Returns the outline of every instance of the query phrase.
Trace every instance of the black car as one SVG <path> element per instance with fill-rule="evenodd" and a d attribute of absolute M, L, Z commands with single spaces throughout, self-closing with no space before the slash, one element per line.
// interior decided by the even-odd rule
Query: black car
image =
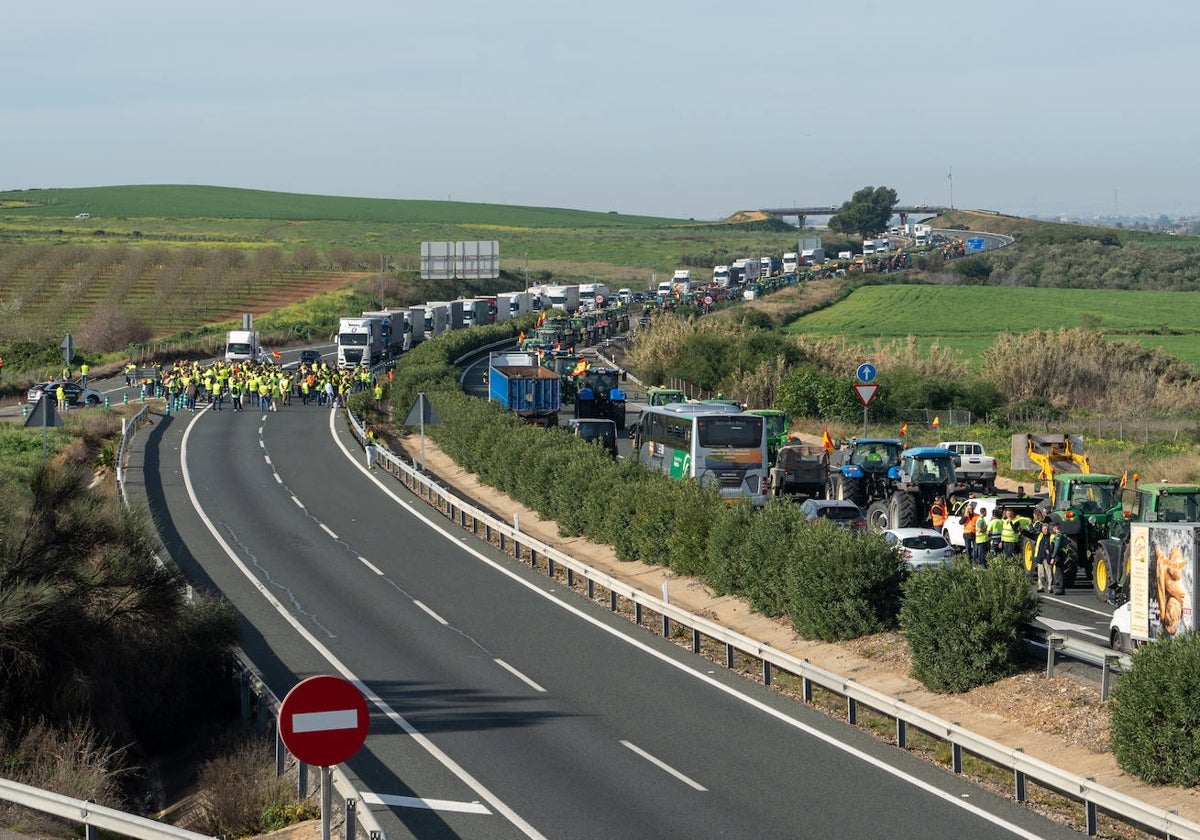
<path fill-rule="evenodd" d="M 322 358 L 322 354 L 318 351 L 314 349 L 305 349 L 300 352 L 299 359 L 299 364 L 312 366 L 321 362 Z"/>
<path fill-rule="evenodd" d="M 63 388 L 66 400 L 69 405 L 75 405 L 84 404 L 90 406 L 98 405 L 103 402 L 103 395 L 99 392 L 89 388 L 85 388 L 77 382 L 69 380 L 53 380 L 35 385 L 28 391 L 27 398 L 29 403 L 37 403 L 44 393 L 52 400 L 56 400 L 57 387 L 61 384 Z"/>

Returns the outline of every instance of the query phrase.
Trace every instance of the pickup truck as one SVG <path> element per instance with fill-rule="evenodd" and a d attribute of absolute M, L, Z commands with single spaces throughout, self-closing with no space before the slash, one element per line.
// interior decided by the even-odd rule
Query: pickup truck
<path fill-rule="evenodd" d="M 949 441 L 936 444 L 939 448 L 946 449 L 957 454 L 959 458 L 955 471 L 957 478 L 964 483 L 977 486 L 985 493 L 994 493 L 997 470 L 996 459 L 986 454 L 981 443 L 970 441 Z"/>

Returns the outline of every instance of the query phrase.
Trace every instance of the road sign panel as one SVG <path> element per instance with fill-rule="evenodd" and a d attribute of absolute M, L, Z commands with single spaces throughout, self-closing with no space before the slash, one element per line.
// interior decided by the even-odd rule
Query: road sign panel
<path fill-rule="evenodd" d="M 867 385 L 875 380 L 877 372 L 875 366 L 869 363 L 863 363 L 858 368 L 856 374 L 859 381 Z"/>
<path fill-rule="evenodd" d="M 976 237 L 974 238 L 970 238 L 966 240 L 967 250 L 972 251 L 981 251 L 985 250 L 985 240 L 981 237 Z"/>
<path fill-rule="evenodd" d="M 878 385 L 859 384 L 853 386 L 858 395 L 863 406 L 868 407 L 879 387 Z"/>
<path fill-rule="evenodd" d="M 599 307 L 603 307 L 606 302 L 606 296 L 600 293 L 596 293 L 594 297 L 594 303 Z"/>
<path fill-rule="evenodd" d="M 74 358 L 74 345 L 72 336 L 68 332 L 60 344 L 64 361 L 68 366 Z"/>
<path fill-rule="evenodd" d="M 279 734 L 288 749 L 298 760 L 310 765 L 327 767 L 347 761 L 364 743 L 369 725 L 369 717 L 365 698 L 355 685 L 339 677 L 324 675 L 309 678 L 298 683 L 285 698 L 279 711 Z"/>
<path fill-rule="evenodd" d="M 704 305 L 708 306 L 712 306 L 715 301 L 714 297 L 711 295 L 705 295 L 703 298 Z"/>

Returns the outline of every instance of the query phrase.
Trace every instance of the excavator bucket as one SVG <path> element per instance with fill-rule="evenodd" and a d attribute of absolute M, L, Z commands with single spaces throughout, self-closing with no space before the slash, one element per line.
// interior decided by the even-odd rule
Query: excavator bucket
<path fill-rule="evenodd" d="M 1013 434 L 1011 441 L 1012 469 L 1017 470 L 1040 470 L 1046 478 L 1052 472 L 1090 472 L 1090 467 L 1084 447 L 1082 435 L 1054 434 Z"/>

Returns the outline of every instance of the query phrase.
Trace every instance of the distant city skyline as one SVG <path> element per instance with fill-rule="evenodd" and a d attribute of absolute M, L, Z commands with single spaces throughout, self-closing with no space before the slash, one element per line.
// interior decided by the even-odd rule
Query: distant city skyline
<path fill-rule="evenodd" d="M 0 184 L 5 189 L 154 184 L 202 184 L 328 195 L 502 203 L 702 219 L 767 207 L 844 202 L 862 186 L 890 186 L 904 204 L 946 205 L 1041 217 L 1200 216 L 1200 172 L 1192 165 L 1199 118 L 1191 90 L 1199 7 L 1160 0 L 1134 7 L 1111 1 L 1048 3 L 1015 0 L 994 11 L 934 0 L 906 7 L 870 0 L 853 7 L 613 0 L 600 11 L 540 0 L 483 5 L 454 0 L 417 6 L 368 0 L 182 4 L 127 0 L 105 5 L 65 0 L 56 4 L 13 4 L 0 34 L 0 70 L 10 82 L 0 106 L 6 141 Z"/>

